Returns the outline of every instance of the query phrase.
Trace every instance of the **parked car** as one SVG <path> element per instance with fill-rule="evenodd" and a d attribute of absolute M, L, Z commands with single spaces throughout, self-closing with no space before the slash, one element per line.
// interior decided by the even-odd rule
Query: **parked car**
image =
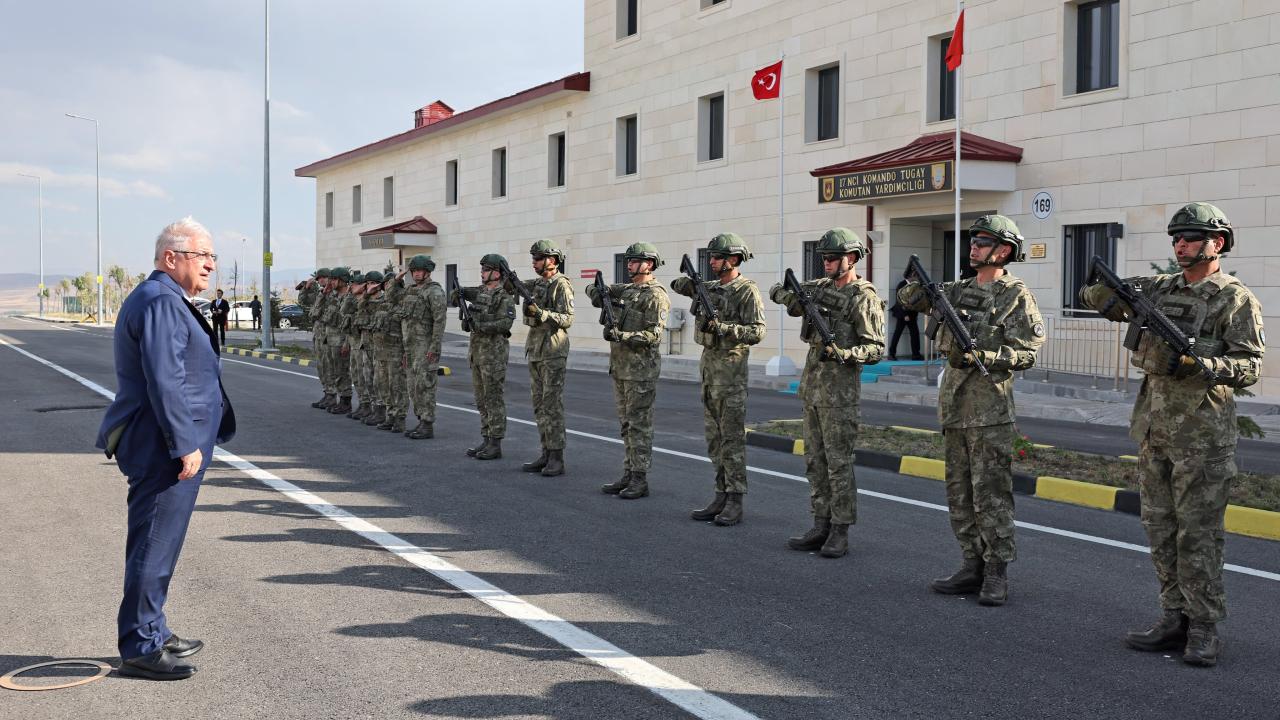
<path fill-rule="evenodd" d="M 228 324 L 233 327 L 252 327 L 253 323 L 251 301 L 242 300 L 231 303 L 231 307 L 228 317 Z"/>
<path fill-rule="evenodd" d="M 309 319 L 302 307 L 296 304 L 287 304 L 279 306 L 275 319 L 276 326 L 281 329 L 289 329 L 293 328 L 306 329 Z"/>
<path fill-rule="evenodd" d="M 192 302 L 197 309 L 205 318 L 212 325 L 211 301 L 201 297 L 195 297 Z"/>

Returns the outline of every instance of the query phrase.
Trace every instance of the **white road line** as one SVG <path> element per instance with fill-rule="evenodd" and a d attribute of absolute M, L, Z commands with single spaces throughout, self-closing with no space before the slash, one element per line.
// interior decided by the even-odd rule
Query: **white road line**
<path fill-rule="evenodd" d="M 602 667 L 652 692 L 697 717 L 709 720 L 759 720 L 756 716 L 707 691 L 630 654 L 609 642 L 420 548 L 229 452 L 215 446 L 214 457 L 349 530 L 375 543 L 409 563 L 426 571 L 511 619 L 516 620 Z M 18 347 L 0 334 L 1 343 L 113 400 L 113 393 L 77 374 Z"/>
<path fill-rule="evenodd" d="M 1145 546 L 1024 521 L 1015 521 L 1016 527 L 1067 538 L 1146 554 L 1150 554 L 1149 548 Z M 944 505 L 859 488 L 859 494 L 893 502 L 947 513 L 948 508 Z M 1224 565 L 1225 570 L 1237 573 L 1280 582 L 1280 574 L 1229 563 Z M 754 466 L 747 466 L 748 471 L 767 476 L 807 483 L 807 479 L 801 476 Z M 652 452 L 708 463 L 709 459 L 704 456 L 655 446 Z M 286 369 L 255 363 L 223 359 L 228 361 L 315 380 L 315 376 Z M 566 428 L 568 434 L 612 444 L 622 444 L 620 439 Z M 437 407 L 475 414 L 479 414 L 475 409 L 438 402 Z M 519 418 L 507 417 L 508 421 L 534 427 L 535 422 Z"/>

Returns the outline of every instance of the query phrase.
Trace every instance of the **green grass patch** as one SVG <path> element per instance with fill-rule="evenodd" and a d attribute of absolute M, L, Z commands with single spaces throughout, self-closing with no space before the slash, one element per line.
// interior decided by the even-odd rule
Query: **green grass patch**
<path fill-rule="evenodd" d="M 291 344 L 278 344 L 274 353 L 275 354 L 302 359 L 314 359 L 314 354 L 311 348 L 306 346 Z M 247 350 L 257 351 L 259 346 L 255 343 L 228 343 L 226 347 L 230 347 Z"/>
<path fill-rule="evenodd" d="M 1133 490 L 1138 489 L 1138 468 L 1136 463 L 1117 458 L 1055 448 L 1033 448 L 1023 441 L 1016 446 L 1026 454 L 1013 462 L 1014 471 L 1038 477 L 1050 476 Z M 939 433 L 910 432 L 886 427 L 860 425 L 857 449 L 945 460 L 944 437 Z M 1230 494 L 1231 504 L 1280 512 L 1280 475 L 1241 472 L 1233 483 Z M 751 430 L 795 438 L 803 437 L 802 420 L 778 420 L 750 425 Z"/>

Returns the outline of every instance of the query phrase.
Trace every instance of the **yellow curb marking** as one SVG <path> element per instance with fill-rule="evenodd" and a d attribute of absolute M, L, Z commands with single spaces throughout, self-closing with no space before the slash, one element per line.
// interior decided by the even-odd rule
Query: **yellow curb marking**
<path fill-rule="evenodd" d="M 919 434 L 939 434 L 939 431 L 935 430 L 894 425 L 889 427 L 890 429 Z"/>
<path fill-rule="evenodd" d="M 945 480 L 945 463 L 939 460 L 914 456 L 902 456 L 898 473 L 937 480 Z"/>
<path fill-rule="evenodd" d="M 1128 462 L 1133 462 L 1135 463 L 1139 461 L 1139 458 L 1137 456 L 1129 455 L 1121 455 L 1118 456 L 1120 460 Z"/>
<path fill-rule="evenodd" d="M 805 441 L 802 439 L 795 439 L 793 445 L 792 454 L 795 455 L 801 455 L 801 456 L 805 454 Z"/>
<path fill-rule="evenodd" d="M 1045 476 L 1037 478 L 1036 497 L 1109 510 L 1114 510 L 1115 498 L 1119 488 L 1054 477 Z"/>
<path fill-rule="evenodd" d="M 1225 529 L 1229 532 L 1245 535 L 1275 540 L 1280 540 L 1280 513 L 1233 505 L 1229 505 L 1226 510 Z"/>

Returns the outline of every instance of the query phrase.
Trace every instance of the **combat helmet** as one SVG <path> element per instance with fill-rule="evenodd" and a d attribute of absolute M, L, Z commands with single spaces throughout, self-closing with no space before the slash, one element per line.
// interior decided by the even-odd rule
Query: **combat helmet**
<path fill-rule="evenodd" d="M 481 268 L 488 268 L 497 269 L 506 264 L 507 262 L 503 255 L 495 253 L 490 253 L 483 256 L 480 261 Z"/>
<path fill-rule="evenodd" d="M 624 253 L 624 260 L 641 259 L 654 261 L 654 269 L 663 265 L 664 263 L 656 247 L 652 243 L 638 242 L 627 247 Z"/>
<path fill-rule="evenodd" d="M 1020 234 L 1016 224 L 1008 217 L 997 214 L 980 216 L 973 223 L 967 232 L 970 239 L 978 232 L 985 232 L 995 236 L 998 240 L 1011 246 L 1013 250 L 1007 262 L 1018 262 L 1025 261 L 1026 257 L 1023 248 L 1024 237 Z"/>
<path fill-rule="evenodd" d="M 412 257 L 408 264 L 409 271 L 419 270 L 423 270 L 427 272 L 432 272 L 436 269 L 436 264 L 430 256 L 425 254 L 417 254 Z"/>
<path fill-rule="evenodd" d="M 341 282 L 348 282 L 350 277 L 350 268 L 343 266 L 333 268 L 330 272 L 330 277 Z"/>
<path fill-rule="evenodd" d="M 564 265 L 566 258 L 565 253 L 559 249 L 555 242 L 550 239 L 545 239 L 535 242 L 530 249 L 530 255 L 535 257 L 542 256 L 548 256 L 557 257 L 557 265 Z"/>
<path fill-rule="evenodd" d="M 722 254 L 728 256 L 736 255 L 741 258 L 741 262 L 745 262 L 753 257 L 746 243 L 736 233 L 728 232 L 716 235 L 709 243 L 707 247 L 710 253 Z"/>
<path fill-rule="evenodd" d="M 349 279 L 349 283 L 354 284 L 360 284 L 365 283 L 364 274 L 358 270 L 352 270 Z"/>
<path fill-rule="evenodd" d="M 317 269 L 314 274 L 314 278 L 318 279 L 331 277 L 331 269 L 326 267 L 322 267 Z"/>
<path fill-rule="evenodd" d="M 857 253 L 859 260 L 866 256 L 866 246 L 860 236 L 851 230 L 843 227 L 835 227 L 823 234 L 818 243 L 816 251 L 819 255 Z"/>
<path fill-rule="evenodd" d="M 1225 254 L 1231 251 L 1234 243 L 1234 232 L 1230 221 L 1218 207 L 1208 203 L 1194 202 L 1179 209 L 1173 216 L 1168 225 L 1168 235 L 1173 236 L 1184 231 L 1220 233 L 1225 239 L 1221 253 Z"/>
<path fill-rule="evenodd" d="M 365 283 L 379 283 L 383 282 L 383 274 L 376 270 L 372 270 L 365 273 L 363 277 Z"/>

